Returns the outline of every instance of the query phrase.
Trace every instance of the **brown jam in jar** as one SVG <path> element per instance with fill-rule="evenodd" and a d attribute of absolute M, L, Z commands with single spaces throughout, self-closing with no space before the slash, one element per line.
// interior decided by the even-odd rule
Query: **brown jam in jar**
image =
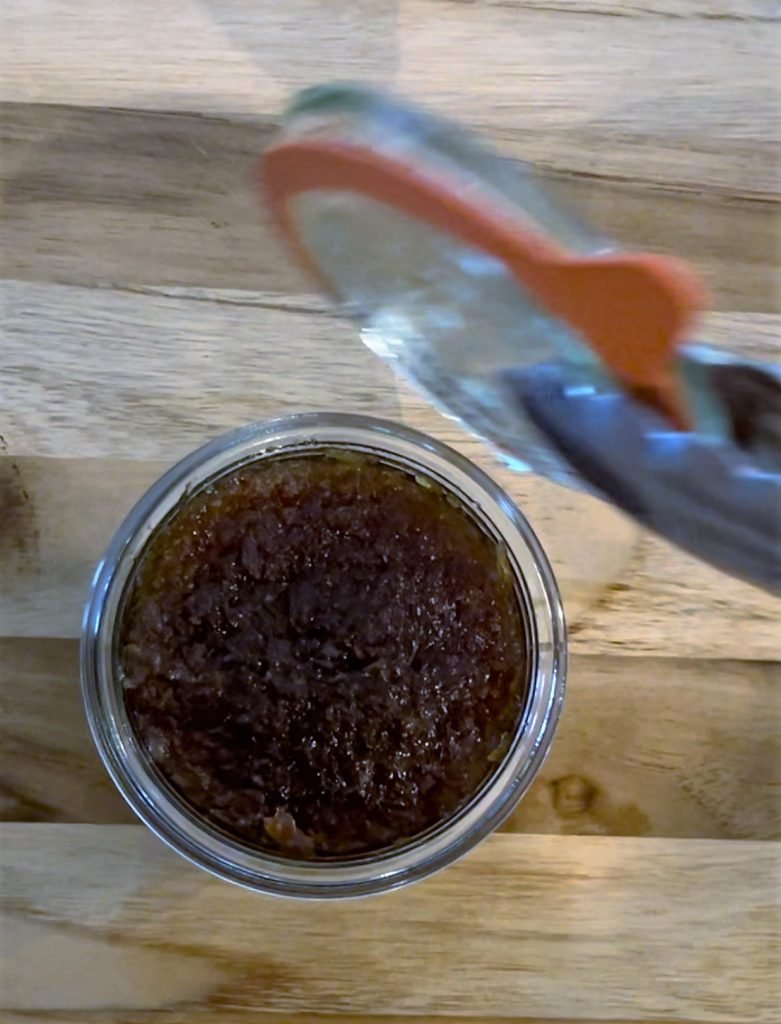
<path fill-rule="evenodd" d="M 264 459 L 237 469 L 186 499 L 149 540 L 124 599 L 118 630 L 118 655 L 130 724 L 157 768 L 191 808 L 227 834 L 263 851 L 312 860 L 365 854 L 400 845 L 446 819 L 466 803 L 502 760 L 527 701 L 528 673 L 525 621 L 505 551 L 455 498 L 432 481 L 359 452 L 327 449 Z"/>

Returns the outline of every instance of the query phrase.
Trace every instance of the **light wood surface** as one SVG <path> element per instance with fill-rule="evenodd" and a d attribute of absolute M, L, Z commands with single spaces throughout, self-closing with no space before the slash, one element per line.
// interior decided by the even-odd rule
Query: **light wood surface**
<path fill-rule="evenodd" d="M 0 927 L 0 1022 L 11 1024 L 444 1024 L 445 1020 L 633 1024 L 778 1021 L 781 968 L 781 690 L 779 605 L 763 593 L 695 562 L 598 501 L 501 470 L 488 451 L 398 385 L 304 281 L 270 230 L 252 188 L 252 169 L 292 89 L 331 78 L 379 82 L 462 119 L 516 158 L 534 162 L 549 185 L 616 239 L 691 259 L 712 287 L 713 307 L 698 336 L 763 358 L 778 359 L 781 328 L 778 96 L 781 17 L 773 0 L 124 0 L 0 4 L 0 793 L 2 886 L 7 915 Z M 529 794 L 500 834 L 456 867 L 407 892 L 347 906 L 302 906 L 263 899 L 206 878 L 137 826 L 98 763 L 81 711 L 77 672 L 79 619 L 92 569 L 119 521 L 143 490 L 174 460 L 223 429 L 278 413 L 334 407 L 397 419 L 440 436 L 491 471 L 521 505 L 552 557 L 567 605 L 573 654 L 566 708 L 553 750 Z"/>
<path fill-rule="evenodd" d="M 7 201 L 5 272 L 6 276 L 88 285 L 124 283 L 262 290 L 288 299 L 291 291 L 306 286 L 264 225 L 250 179 L 251 166 L 270 137 L 282 101 L 257 99 L 266 116 L 216 113 L 206 116 L 180 111 L 173 98 L 171 111 L 106 110 L 69 106 L 53 95 L 44 103 L 0 103 L 5 127 L 0 175 Z M 667 102 L 671 125 L 631 131 L 606 124 L 534 128 L 535 107 L 514 108 L 526 91 L 533 100 L 540 86 L 529 81 L 501 103 L 501 116 L 485 103 L 476 124 L 507 151 L 537 164 L 548 184 L 601 229 L 631 244 L 663 249 L 694 261 L 711 286 L 716 309 L 778 313 L 781 305 L 774 280 L 780 219 L 772 191 L 778 156 L 772 133 L 751 139 L 749 123 L 737 139 L 722 139 L 715 124 L 699 149 L 675 103 Z M 615 21 L 594 21 L 609 39 L 615 31 Z M 736 116 L 750 119 L 754 109 L 746 102 Z M 648 22 L 640 20 L 636 30 L 641 38 Z M 772 78 L 770 61 L 758 65 Z M 775 26 L 760 26 L 753 31 L 774 32 Z M 436 99 L 424 90 L 416 95 Z"/>
<path fill-rule="evenodd" d="M 371 900 L 303 905 L 251 895 L 211 879 L 172 855 L 142 827 L 16 825 L 7 827 L 3 850 L 12 927 L 5 927 L 5 997 L 17 1010 L 67 1009 L 75 1023 L 81 1010 L 138 1010 L 169 1007 L 248 1008 L 294 1013 L 316 1007 L 323 1013 L 408 1015 L 545 1016 L 554 1005 L 560 1017 L 655 1018 L 715 1022 L 776 1021 L 781 979 L 772 976 L 777 951 L 779 852 L 771 844 L 552 836 L 495 836 L 455 867 L 422 885 Z M 48 951 L 46 985 L 38 983 L 39 951 Z M 683 926 L 687 942 L 674 940 Z"/>

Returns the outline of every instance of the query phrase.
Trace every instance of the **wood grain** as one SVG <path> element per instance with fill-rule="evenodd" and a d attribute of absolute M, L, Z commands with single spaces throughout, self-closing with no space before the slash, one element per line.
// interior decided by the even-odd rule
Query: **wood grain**
<path fill-rule="evenodd" d="M 454 1018 L 460 1024 L 488 1024 L 499 1019 L 507 1024 L 581 1024 L 585 1021 L 589 1024 L 660 1024 L 662 1017 L 634 1017 L 630 1020 L 600 1017 L 560 1018 L 519 1015 L 497 1017 L 475 1016 L 409 1015 L 346 1014 L 296 1013 L 293 1018 L 289 1013 L 273 1013 L 229 1007 L 216 1010 L 202 1006 L 187 1010 L 145 1011 L 78 1011 L 74 1014 L 55 1011 L 41 1011 L 4 1014 L 4 1024 L 192 1024 L 286 1024 L 384 1024 L 452 1024 Z M 702 1022 L 675 1017 L 676 1024 L 702 1024 Z"/>
<path fill-rule="evenodd" d="M 126 1011 L 91 1010 L 63 1013 L 51 1010 L 4 1014 L 4 1024 L 99 1024 L 174 1024 L 265 1024 L 306 1024 L 447 1024 L 455 1018 L 436 1015 L 408 1015 L 394 1016 L 370 1014 L 344 1014 L 296 1013 L 295 1019 L 288 1015 L 228 1007 L 215 1010 L 205 1005 L 186 1010 L 166 1010 L 161 1014 L 158 1010 Z M 581 1024 L 586 1019 L 581 1017 L 577 1023 L 574 1018 L 531 1017 L 514 1015 L 510 1017 L 504 1016 L 500 1019 L 509 1024 Z M 641 1020 L 635 1017 L 632 1021 L 589 1017 L 588 1024 L 659 1024 L 659 1018 Z M 489 1024 L 490 1017 L 465 1017 L 458 1015 L 458 1024 Z M 693 1021 L 682 1021 L 679 1017 L 678 1024 L 699 1024 Z"/>
<path fill-rule="evenodd" d="M 158 1010 L 82 1011 L 64 1013 L 50 1010 L 4 1014 L 3 1024 L 289 1024 L 293 1021 L 297 1024 L 453 1024 L 453 1016 L 407 1014 L 390 1016 L 371 1013 L 365 1014 L 296 1013 L 293 1019 L 289 1013 L 269 1013 L 232 1007 L 211 1008 L 206 1005 L 185 1010 L 167 1009 L 162 1013 Z M 499 1018 L 507 1024 L 582 1024 L 586 1018 L 534 1017 L 513 1015 Z M 623 1020 L 589 1017 L 588 1024 L 659 1024 L 659 1018 Z M 466 1017 L 458 1015 L 458 1024 L 489 1024 L 495 1017 Z M 700 1024 L 694 1021 L 684 1021 L 678 1017 L 677 1024 Z"/>
<path fill-rule="evenodd" d="M 1 640 L 0 645 L 0 817 L 5 821 L 51 821 L 98 823 L 131 823 L 137 821 L 105 772 L 90 737 L 83 708 L 79 681 L 78 644 L 74 641 L 47 641 Z"/>
<path fill-rule="evenodd" d="M 580 657 L 572 658 L 565 709 L 552 750 L 540 774 L 505 829 L 525 833 L 660 836 L 758 840 L 781 837 L 781 666 L 761 663 L 683 661 L 635 658 Z M 83 714 L 78 678 L 78 653 L 76 641 L 0 639 L 0 788 L 4 803 L 0 815 L 7 820 L 112 823 L 133 821 L 132 815 L 110 783 L 93 748 Z"/>
<path fill-rule="evenodd" d="M 3 435 L 8 453 L 76 458 L 80 456 L 172 460 L 217 432 L 284 411 L 330 409 L 398 417 L 398 402 L 391 372 L 359 342 L 355 328 L 328 310 L 320 300 L 295 298 L 282 302 L 263 293 L 207 293 L 135 289 L 87 289 L 24 282 L 0 281 L 0 300 L 4 305 L 5 363 Z"/>
<path fill-rule="evenodd" d="M 213 880 L 183 862 L 140 826 L 7 825 L 1 855 L 10 926 L 0 930 L 6 944 L 1 1000 L 10 1011 L 67 1010 L 76 1021 L 79 1010 L 117 1011 L 223 1007 L 295 1013 L 315 1006 L 323 1013 L 502 1017 L 527 1016 L 745 1022 L 775 1022 L 780 993 L 775 941 L 779 918 L 779 849 L 766 844 L 579 837 L 495 836 L 457 866 L 409 890 L 368 901 L 303 905 L 255 896 Z M 43 976 L 36 966 L 44 949 L 48 968 Z"/>
<path fill-rule="evenodd" d="M 241 288 L 286 296 L 307 286 L 267 223 L 253 185 L 253 170 L 278 118 L 276 104 L 249 118 L 8 103 L 0 105 L 3 156 L 0 185 L 5 197 L 5 276 L 77 284 L 134 284 Z M 625 132 L 607 142 L 591 129 L 578 127 L 538 130 L 523 124 L 514 132 L 505 124 L 483 127 L 507 153 L 537 163 L 547 184 L 584 217 L 629 245 L 673 252 L 690 260 L 710 282 L 715 306 L 721 309 L 779 312 L 779 291 L 774 285 L 781 217 L 771 178 L 777 164 L 772 154 L 763 157 L 767 141 L 735 143 L 741 162 L 730 181 L 716 177 L 711 188 L 703 183 L 702 157 L 688 147 L 671 154 L 668 140 L 649 140 Z M 724 147 L 718 138 L 708 159 L 715 172 L 724 173 Z M 643 175 L 621 154 L 639 152 Z"/>
<path fill-rule="evenodd" d="M 576 129 L 586 134 L 555 153 L 567 166 L 610 171 L 612 159 L 625 178 L 676 181 L 697 188 L 712 185 L 750 194 L 774 191 L 773 79 L 778 35 L 777 12 L 771 0 L 711 4 L 706 2 L 540 2 L 465 3 L 461 0 L 364 0 L 323 5 L 313 0 L 290 0 L 285 6 L 248 0 L 173 0 L 162 8 L 151 0 L 137 0 L 131 7 L 118 0 L 90 0 L 74 7 L 63 0 L 44 0 L 28 10 L 6 8 L 2 27 L 7 50 L 0 100 L 205 113 L 275 113 L 295 88 L 331 78 L 382 81 L 517 141 L 535 159 L 557 131 Z"/>
<path fill-rule="evenodd" d="M 80 284 L 227 287 L 264 291 L 285 301 L 304 287 L 304 281 L 268 224 L 252 180 L 255 165 L 273 130 L 271 116 L 247 121 L 198 115 L 5 104 L 0 106 L 4 158 L 0 170 L 4 202 L 4 276 Z"/>

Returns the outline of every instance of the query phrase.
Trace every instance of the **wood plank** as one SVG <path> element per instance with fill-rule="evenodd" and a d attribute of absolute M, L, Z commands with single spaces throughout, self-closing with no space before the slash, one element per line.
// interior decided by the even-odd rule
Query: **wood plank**
<path fill-rule="evenodd" d="M 356 1015 L 311 1013 L 281 1014 L 239 1009 L 231 1007 L 216 1009 L 201 1006 L 185 1010 L 166 1010 L 163 1015 L 158 1010 L 126 1011 L 70 1011 L 65 1015 L 58 1011 L 4 1013 L 3 1024 L 443 1024 L 457 1020 L 458 1024 L 486 1024 L 498 1018 L 430 1015 L 380 1016 L 372 1013 Z M 582 1024 L 585 1019 L 517 1016 L 499 1018 L 506 1024 Z M 638 1018 L 620 1020 L 600 1018 L 588 1018 L 588 1024 L 660 1024 L 660 1018 L 642 1020 Z M 699 1024 L 693 1021 L 678 1020 L 678 1024 Z"/>
<path fill-rule="evenodd" d="M 534 784 L 506 826 L 508 832 L 762 839 L 781 838 L 781 664 L 581 656 L 572 659 L 565 708 L 551 753 Z"/>
<path fill-rule="evenodd" d="M 624 142 L 617 153 L 589 148 L 574 165 L 583 167 L 586 161 L 601 169 L 634 167 L 626 177 L 714 186 L 728 182 L 740 191 L 737 152 L 762 156 L 762 184 L 742 182 L 748 193 L 776 189 L 769 159 L 775 142 L 765 133 L 773 118 L 773 89 L 764 74 L 773 72 L 779 35 L 777 13 L 768 5 L 753 8 L 767 20 L 742 17 L 718 17 L 718 9 L 676 10 L 659 3 L 644 4 L 643 17 L 632 17 L 632 5 L 616 4 L 626 15 L 604 19 L 605 3 L 594 5 L 588 0 L 531 7 L 523 2 L 493 4 L 410 0 L 401 4 L 398 88 L 415 91 L 433 105 L 447 105 L 453 113 L 521 141 L 520 129 L 554 132 L 562 129 L 589 130 Z M 717 139 L 725 146 L 720 169 L 714 145 Z M 682 150 L 689 150 L 692 163 L 686 169 Z M 729 69 L 729 90 L 719 74 Z M 648 158 L 643 164 L 639 150 L 645 148 Z"/>
<path fill-rule="evenodd" d="M 772 0 L 569 0 L 565 4 L 560 0 L 481 0 L 487 7 L 495 3 L 520 9 L 551 11 L 559 13 L 584 13 L 611 17 L 679 19 L 709 19 L 745 21 L 774 21 L 777 12 Z"/>
<path fill-rule="evenodd" d="M 0 106 L 0 139 L 3 146 L 0 185 L 5 197 L 3 275 L 76 284 L 179 285 L 252 289 L 286 296 L 306 286 L 269 227 L 252 184 L 252 171 L 272 132 L 278 110 L 275 105 L 248 119 L 212 116 L 7 103 Z M 677 153 L 669 150 L 676 133 L 650 138 L 624 131 L 605 140 L 598 127 L 535 128 L 509 122 L 483 127 L 507 153 L 539 164 L 546 182 L 587 219 L 626 244 L 671 252 L 692 261 L 710 282 L 716 309 L 779 312 L 781 300 L 774 284 L 780 216 L 771 180 L 778 162 L 771 156 L 764 171 L 763 142 L 741 141 L 733 178 L 715 177 L 702 162 L 709 162 L 721 175 L 727 158 L 721 139 L 706 158 L 693 152 L 689 143 Z"/>
<path fill-rule="evenodd" d="M 0 640 L 0 818 L 6 821 L 48 821 L 100 823 L 133 823 L 136 818 L 122 799 L 103 768 L 90 736 L 83 709 L 79 680 L 77 641 L 34 640 Z"/>
<path fill-rule="evenodd" d="M 634 835 L 760 840 L 781 837 L 781 665 L 759 663 L 577 657 L 572 658 L 565 709 L 553 748 L 537 780 L 505 828 L 516 833 Z M 92 747 L 82 709 L 78 678 L 78 651 L 76 641 L 0 639 L 0 692 L 2 696 L 0 779 L 3 819 L 106 824 L 133 821 L 132 815 L 113 788 Z"/>
<path fill-rule="evenodd" d="M 10 1011 L 131 1011 L 225 1007 L 293 1014 L 317 1008 L 323 1013 L 505 1017 L 528 1016 L 718 1022 L 774 1022 L 781 993 L 777 970 L 781 849 L 777 844 L 582 837 L 494 836 L 461 863 L 412 889 L 367 901 L 303 904 L 260 898 L 221 883 L 179 860 L 141 826 L 5 825 L 1 851 L 8 915 L 0 933 L 5 944 L 3 1002 Z M 48 965 L 44 976 L 37 967 L 42 957 Z"/>
<path fill-rule="evenodd" d="M 42 0 L 26 9 L 4 6 L 0 26 L 6 49 L 0 98 L 22 102 L 49 102 L 159 110 L 184 109 L 205 113 L 229 110 L 250 112 L 282 104 L 291 90 L 319 80 L 387 79 L 396 66 L 397 5 L 374 0 L 338 1 L 325 6 L 312 0 L 296 0 L 287 8 L 265 0 L 210 0 L 203 4 L 190 0 L 176 0 L 161 6 L 150 0 L 135 0 L 132 9 L 118 1 L 101 4 L 93 0 L 76 9 L 64 0 Z"/>
<path fill-rule="evenodd" d="M 288 411 L 329 408 L 375 415 L 398 416 L 398 402 L 391 372 L 360 343 L 355 329 L 315 300 L 292 299 L 284 303 L 263 293 L 208 293 L 155 290 L 77 288 L 37 283 L 0 281 L 0 300 L 4 309 L 4 437 L 7 451 L 15 455 L 110 457 L 137 460 L 162 459 L 168 461 L 225 429 Z"/>
<path fill-rule="evenodd" d="M 63 0 L 47 0 L 4 12 L 3 31 L 7 49 L 0 99 L 8 101 L 220 113 L 227 111 L 268 114 L 276 111 L 294 88 L 333 78 L 387 83 L 500 133 L 524 139 L 524 151 L 548 151 L 543 137 L 562 129 L 589 129 L 591 143 L 563 141 L 566 166 L 597 167 L 605 174 L 613 158 L 629 177 L 686 181 L 695 187 L 728 182 L 733 190 L 762 193 L 773 189 L 774 72 L 778 27 L 772 0 L 707 3 L 703 0 L 619 4 L 608 0 L 481 2 L 422 0 L 338 2 L 326 6 L 307 0 L 294 0 L 285 5 L 249 0 L 174 0 L 161 8 L 151 0 L 137 0 L 131 10 L 119 0 L 90 0 L 74 8 Z M 305 26 L 307 46 L 301 46 L 301 26 Z M 535 144 L 525 133 L 540 133 Z"/>
<path fill-rule="evenodd" d="M 0 106 L 3 158 L 0 174 L 4 203 L 4 235 L 3 272 L 5 276 L 90 284 L 183 285 L 255 289 L 286 297 L 302 289 L 303 279 L 270 228 L 253 184 L 253 169 L 274 128 L 270 118 L 241 121 L 190 114 L 165 114 L 8 104 Z"/>

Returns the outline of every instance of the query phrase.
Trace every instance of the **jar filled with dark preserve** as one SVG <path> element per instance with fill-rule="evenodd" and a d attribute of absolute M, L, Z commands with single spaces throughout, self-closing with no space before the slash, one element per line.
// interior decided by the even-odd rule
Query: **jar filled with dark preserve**
<path fill-rule="evenodd" d="M 155 484 L 122 525 L 96 575 L 83 627 L 82 683 L 93 737 L 117 786 L 140 817 L 178 852 L 223 878 L 263 891 L 294 896 L 352 896 L 389 889 L 429 874 L 466 852 L 505 819 L 530 783 L 549 747 L 563 695 L 566 649 L 563 615 L 550 567 L 526 521 L 505 494 L 474 465 L 432 439 L 392 423 L 319 413 L 257 424 L 222 437 L 184 459 Z"/>

